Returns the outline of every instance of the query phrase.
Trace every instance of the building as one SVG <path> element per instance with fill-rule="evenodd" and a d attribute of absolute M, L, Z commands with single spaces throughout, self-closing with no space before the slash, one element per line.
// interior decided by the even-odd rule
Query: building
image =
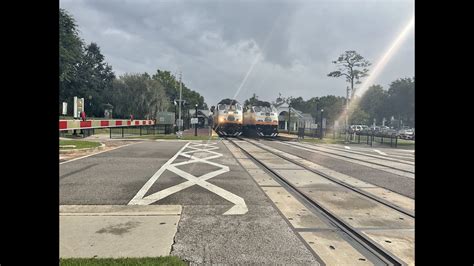
<path fill-rule="evenodd" d="M 297 109 L 291 108 L 291 112 L 289 106 L 286 102 L 282 103 L 273 103 L 278 112 L 278 116 L 279 124 L 278 129 L 285 131 L 289 128 L 293 131 L 297 131 L 299 127 L 311 128 L 312 125 L 314 125 L 314 118 L 309 114 L 303 113 Z M 288 114 L 290 114 L 290 118 L 289 119 Z"/>
<path fill-rule="evenodd" d="M 209 126 L 209 119 L 210 111 L 208 110 L 198 110 L 198 116 L 197 114 L 198 120 L 198 127 L 201 128 Z M 195 109 L 189 109 L 189 116 L 190 118 L 194 118 L 195 116 Z"/>

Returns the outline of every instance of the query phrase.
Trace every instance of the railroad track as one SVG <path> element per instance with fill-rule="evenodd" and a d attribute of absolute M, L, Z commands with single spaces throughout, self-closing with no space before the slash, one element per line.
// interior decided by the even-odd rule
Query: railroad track
<path fill-rule="evenodd" d="M 264 150 L 283 159 L 299 166 L 309 171 L 319 175 L 331 181 L 347 188 L 355 192 L 378 202 L 388 207 L 397 211 L 405 214 L 413 218 L 415 218 L 414 212 L 407 210 L 396 205 L 382 198 L 375 196 L 372 194 L 345 183 L 323 172 L 309 167 L 305 165 L 300 162 L 283 156 L 257 144 L 241 138 L 239 140 L 243 140 L 255 145 Z M 300 158 L 305 159 L 302 156 L 294 155 Z M 396 191 L 392 191 L 396 193 Z"/>
<path fill-rule="evenodd" d="M 358 250 L 362 250 L 364 254 L 369 254 L 368 258 L 372 258 L 374 265 L 407 265 L 402 260 L 365 235 L 357 229 L 356 229 L 316 201 L 289 181 L 284 177 L 250 153 L 238 143 L 229 138 L 224 138 L 238 148 L 261 167 L 272 175 L 286 188 L 312 208 L 314 208 L 315 212 L 320 214 L 333 225 L 344 233 L 355 243 Z M 414 214 L 409 212 L 382 199 L 353 187 L 314 169 L 311 169 L 294 160 L 284 157 L 279 154 L 258 145 L 245 139 L 239 138 L 238 139 L 259 148 L 284 160 L 299 166 L 306 170 L 317 174 L 339 185 L 377 202 L 394 210 L 402 213 L 410 217 L 414 218 Z"/>
<path fill-rule="evenodd" d="M 391 158 L 393 157 L 397 157 L 399 155 L 391 155 L 391 157 L 385 156 L 380 155 L 370 154 L 364 152 L 349 150 L 341 148 L 331 147 L 330 146 L 324 147 L 310 143 L 306 143 L 309 145 L 314 146 L 314 148 L 323 148 L 328 150 L 339 151 L 345 153 L 360 155 L 375 158 L 384 160 L 389 161 L 396 162 L 409 165 L 414 165 L 414 162 L 407 159 L 414 159 L 414 157 L 413 156 L 406 159 Z"/>
<path fill-rule="evenodd" d="M 389 165 L 379 162 L 375 162 L 358 158 L 329 151 L 322 150 L 317 147 L 318 146 L 310 145 L 314 147 L 308 147 L 303 144 L 296 142 L 291 142 L 291 144 L 286 143 L 282 141 L 274 140 L 270 141 L 276 141 L 280 144 L 290 146 L 296 146 L 301 149 L 306 149 L 312 151 L 318 152 L 323 154 L 327 154 L 336 158 L 338 157 L 349 160 L 359 161 L 365 164 L 373 165 L 377 167 L 381 167 L 388 168 L 393 170 L 402 172 L 402 175 L 413 175 L 416 173 L 413 171 Z M 404 161 L 400 162 L 386 159 L 382 158 L 376 158 L 382 160 L 391 161 L 402 164 L 412 166 L 415 164 L 413 163 Z M 360 154 L 358 155 L 368 156 L 364 154 Z M 370 156 L 372 157 L 376 155 Z"/>

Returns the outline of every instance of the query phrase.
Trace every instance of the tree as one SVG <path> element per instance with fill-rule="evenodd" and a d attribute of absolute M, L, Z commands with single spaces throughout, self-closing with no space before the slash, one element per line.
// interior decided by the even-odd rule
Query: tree
<path fill-rule="evenodd" d="M 152 77 L 152 79 L 158 80 L 162 85 L 164 87 L 167 97 L 172 101 L 179 98 L 179 92 L 180 84 L 178 79 L 173 75 L 172 75 L 170 71 L 163 71 L 158 69 L 156 73 Z M 182 99 L 185 100 L 188 105 L 194 107 L 197 103 L 199 109 L 207 109 L 207 105 L 204 101 L 204 97 L 195 91 L 188 88 L 183 81 L 182 88 Z M 168 111 L 174 111 L 174 107 L 170 106 Z"/>
<path fill-rule="evenodd" d="M 373 121 L 374 117 L 377 121 L 382 121 L 383 118 L 388 118 L 390 114 L 389 111 L 389 96 L 382 86 L 378 85 L 373 85 L 365 92 L 360 101 L 359 105 L 362 110 L 366 112 L 369 116 L 370 121 Z"/>
<path fill-rule="evenodd" d="M 127 118 L 131 115 L 140 119 L 155 119 L 158 112 L 166 111 L 170 104 L 170 102 L 166 95 L 164 88 L 160 82 L 151 78 L 147 73 L 142 73 L 130 74 L 128 73 L 120 76 L 120 78 L 113 81 L 112 89 L 108 90 L 106 98 L 114 107 L 114 113 L 116 117 L 123 118 Z"/>
<path fill-rule="evenodd" d="M 356 125 L 354 124 L 363 125 L 367 125 L 369 122 L 369 115 L 358 106 L 354 106 L 350 111 L 349 116 L 349 124 Z"/>
<path fill-rule="evenodd" d="M 121 118 L 127 118 L 132 114 L 137 118 L 155 118 L 158 112 L 175 110 L 170 101 L 178 98 L 180 83 L 169 71 L 162 71 L 158 69 L 156 74 L 151 77 L 148 73 L 126 74 L 117 79 L 110 65 L 105 62 L 105 58 L 97 44 L 93 42 L 86 46 L 79 37 L 77 26 L 72 16 L 67 13 L 64 9 L 60 9 L 59 26 L 60 62 L 60 70 L 59 77 L 60 89 L 59 94 L 60 102 L 67 101 L 70 110 L 73 106 L 73 97 L 85 98 L 85 109 L 88 116 L 103 116 L 104 109 L 113 106 L 114 117 Z M 182 83 L 182 95 L 189 107 L 198 104 L 198 108 L 207 109 L 207 105 L 204 101 L 204 96 L 188 88 Z"/>
<path fill-rule="evenodd" d="M 246 107 L 250 105 L 254 105 L 258 100 L 258 96 L 256 96 L 255 92 L 252 97 L 244 101 L 244 106 Z"/>
<path fill-rule="evenodd" d="M 296 109 L 297 110 L 304 112 L 308 111 L 307 110 L 306 106 L 306 102 L 304 101 L 302 97 L 299 97 L 295 98 L 289 98 L 289 102 L 291 103 L 291 107 Z"/>
<path fill-rule="evenodd" d="M 324 108 L 324 118 L 326 118 L 328 126 L 329 125 L 333 125 L 334 121 L 338 119 L 344 109 L 345 98 L 343 97 L 331 95 L 327 95 L 327 96 L 320 97 L 318 103 L 317 101 L 318 106 L 314 108 L 315 112 L 317 109 L 317 113 L 315 113 L 315 117 L 320 121 L 320 110 Z"/>
<path fill-rule="evenodd" d="M 392 82 L 388 90 L 388 95 L 390 104 L 389 107 L 392 114 L 396 119 L 404 121 L 404 124 L 407 125 L 414 126 L 415 121 L 414 110 L 414 105 L 415 83 L 414 79 L 408 78 L 404 78 L 402 79 L 398 79 Z"/>
<path fill-rule="evenodd" d="M 104 62 L 105 57 L 101 54 L 99 46 L 95 43 L 92 43 L 86 47 L 84 52 L 83 59 L 79 64 L 78 68 L 77 75 L 74 81 L 76 84 L 75 96 L 84 97 L 86 101 L 86 107 L 85 105 L 86 112 L 94 116 L 103 116 L 103 107 L 104 101 L 103 97 L 107 88 L 112 87 L 112 81 L 115 77 L 111 66 Z"/>
<path fill-rule="evenodd" d="M 329 73 L 328 76 L 331 77 L 339 77 L 343 76 L 347 79 L 345 80 L 350 83 L 351 95 L 347 97 L 351 99 L 354 97 L 355 93 L 354 83 L 357 84 L 361 84 L 360 79 L 364 77 L 368 76 L 368 71 L 367 67 L 371 65 L 371 63 L 355 51 L 345 51 L 345 53 L 340 55 L 338 59 L 332 62 L 337 66 L 337 70 Z"/>
<path fill-rule="evenodd" d="M 59 17 L 59 98 L 60 102 L 71 100 L 70 98 L 74 96 L 74 84 L 72 84 L 77 74 L 78 67 L 83 58 L 83 43 L 78 34 L 77 24 L 75 22 L 74 18 L 65 10 L 60 8 Z"/>

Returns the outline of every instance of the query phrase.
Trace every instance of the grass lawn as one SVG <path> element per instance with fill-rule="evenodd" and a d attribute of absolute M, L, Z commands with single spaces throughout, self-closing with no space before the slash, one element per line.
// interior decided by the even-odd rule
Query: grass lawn
<path fill-rule="evenodd" d="M 99 142 L 94 142 L 78 140 L 61 140 L 59 141 L 60 149 L 62 150 L 73 149 L 92 148 L 97 147 L 101 145 Z M 66 146 L 64 145 L 73 145 L 76 147 L 63 147 L 61 146 Z"/>
<path fill-rule="evenodd" d="M 76 258 L 60 259 L 60 265 L 63 266 L 106 266 L 125 265 L 129 266 L 142 265 L 148 266 L 155 265 L 188 265 L 177 257 L 173 256 L 165 256 L 167 257 L 147 258 L 122 258 L 118 259 L 100 258 L 97 259 L 93 258 Z"/>

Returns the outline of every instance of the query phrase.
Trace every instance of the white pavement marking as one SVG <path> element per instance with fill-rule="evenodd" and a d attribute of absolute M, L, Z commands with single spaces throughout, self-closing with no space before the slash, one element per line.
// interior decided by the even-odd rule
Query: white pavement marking
<path fill-rule="evenodd" d="M 63 162 L 59 163 L 60 165 L 63 164 L 77 160 L 85 158 L 102 153 L 114 150 L 120 148 L 135 144 L 139 143 L 141 142 L 137 142 L 133 143 L 127 144 L 113 148 L 106 150 L 101 151 L 96 153 L 89 154 L 81 157 L 76 158 Z M 60 158 L 61 160 L 61 155 Z"/>
<path fill-rule="evenodd" d="M 372 150 L 382 155 L 387 155 L 387 154 L 376 149 L 374 149 Z"/>
<path fill-rule="evenodd" d="M 350 149 L 348 150 L 352 149 L 348 146 L 344 146 L 345 149 Z"/>
<path fill-rule="evenodd" d="M 396 151 L 406 152 L 413 153 L 416 151 L 414 150 L 406 150 L 400 149 Z"/>
<path fill-rule="evenodd" d="M 129 205 L 148 205 L 173 194 L 192 186 L 197 185 L 206 189 L 233 203 L 235 205 L 222 215 L 239 215 L 247 213 L 248 209 L 244 200 L 244 199 L 230 192 L 210 183 L 206 182 L 206 180 L 230 171 L 229 167 L 215 162 L 207 161 L 224 155 L 213 150 L 219 149 L 215 143 L 198 144 L 189 142 L 182 148 L 170 159 L 150 178 L 129 203 Z M 144 196 L 151 187 L 158 179 L 165 170 L 171 171 L 179 176 L 188 180 L 188 181 L 162 190 L 145 197 Z M 213 171 L 197 177 L 178 168 L 176 166 L 191 164 L 195 163 L 203 163 L 212 165 L 221 169 Z M 191 153 L 195 153 L 197 152 L 203 152 L 213 154 L 210 156 L 203 158 L 194 157 Z M 182 156 L 191 159 L 187 161 L 176 163 L 172 163 L 178 156 Z M 190 151 L 183 152 L 186 148 L 191 149 Z"/>

